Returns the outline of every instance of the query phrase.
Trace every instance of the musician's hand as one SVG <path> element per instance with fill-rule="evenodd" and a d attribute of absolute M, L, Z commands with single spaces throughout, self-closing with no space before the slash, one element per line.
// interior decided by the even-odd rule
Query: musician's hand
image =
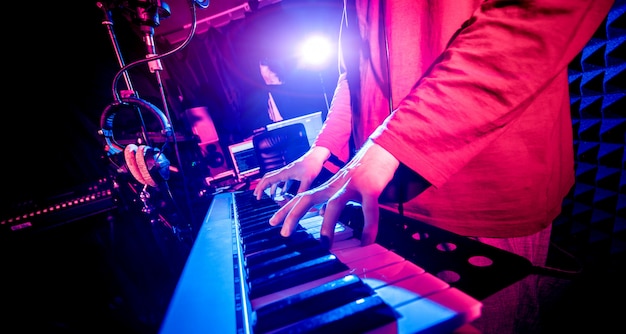
<path fill-rule="evenodd" d="M 300 220 L 312 206 L 327 202 L 323 214 L 323 219 L 321 231 L 321 237 L 327 239 L 329 248 L 333 241 L 335 226 L 344 207 L 350 201 L 361 203 L 364 217 L 364 224 L 361 242 L 365 245 L 373 243 L 377 237 L 379 213 L 378 199 L 384 188 L 392 179 L 395 171 L 399 165 L 399 161 L 383 148 L 369 140 L 353 159 L 326 182 L 318 187 L 298 194 L 274 214 L 270 219 L 270 225 L 275 226 L 282 223 L 281 235 L 288 236 L 292 234 Z"/>
<path fill-rule="evenodd" d="M 284 184 L 289 180 L 296 180 L 301 182 L 297 191 L 299 193 L 307 190 L 316 177 L 320 174 L 323 164 L 330 155 L 330 151 L 326 148 L 322 147 L 313 147 L 301 157 L 286 166 L 276 170 L 266 173 L 257 184 L 253 192 L 257 200 L 261 198 L 265 189 L 270 188 L 270 197 L 274 197 L 276 190 L 279 185 Z"/>

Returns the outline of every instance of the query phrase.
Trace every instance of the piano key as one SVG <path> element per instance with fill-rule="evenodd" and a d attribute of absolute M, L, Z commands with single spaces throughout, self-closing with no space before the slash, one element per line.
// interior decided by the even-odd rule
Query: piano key
<path fill-rule="evenodd" d="M 301 263 L 326 255 L 331 253 L 318 242 L 306 247 L 301 247 L 293 250 L 287 253 L 279 252 L 272 258 L 260 263 L 252 265 L 247 265 L 249 277 L 251 280 L 264 275 L 270 275 L 271 273 L 299 265 Z"/>
<path fill-rule="evenodd" d="M 267 247 L 260 248 L 255 252 L 246 252 L 246 264 L 249 266 L 253 266 L 275 258 L 281 255 L 287 254 L 296 250 L 310 247 L 319 246 L 319 241 L 307 235 L 307 238 L 285 238 L 283 242 L 278 242 L 274 245 L 264 245 Z"/>
<path fill-rule="evenodd" d="M 281 290 L 286 288 L 291 287 L 316 279 L 343 271 L 349 269 L 346 265 L 339 261 L 335 255 L 329 254 L 322 256 L 270 274 L 266 276 L 261 277 L 250 280 L 250 297 L 253 298 Z"/>
<path fill-rule="evenodd" d="M 328 310 L 347 304 L 356 300 L 370 296 L 374 294 L 373 289 L 366 284 L 355 275 L 348 275 L 338 279 L 318 286 L 300 293 L 256 309 L 255 313 L 258 320 L 254 328 L 256 332 L 265 332 L 282 327 L 295 322 L 323 313 Z"/>
<path fill-rule="evenodd" d="M 397 312 L 387 304 L 377 295 L 371 295 L 330 310 L 283 327 L 269 333 L 362 333 L 395 321 L 398 316 Z"/>
<path fill-rule="evenodd" d="M 280 232 L 281 226 L 272 226 L 268 224 L 266 226 L 251 233 L 244 233 L 240 232 L 241 240 L 244 244 L 252 242 L 257 240 L 271 238 L 280 238 Z"/>
<path fill-rule="evenodd" d="M 435 293 L 425 298 L 408 298 L 412 301 L 406 303 L 397 305 L 389 304 L 399 315 L 395 324 L 395 329 L 391 331 L 384 327 L 377 328 L 367 332 L 370 334 L 395 333 L 451 333 L 462 325 L 467 324 L 479 317 L 482 304 L 473 298 L 466 299 L 468 296 L 456 288 L 450 288 L 435 292 Z M 406 289 L 403 293 L 410 294 Z M 380 296 L 386 301 L 385 296 Z"/>
<path fill-rule="evenodd" d="M 361 270 L 357 267 L 356 270 L 361 271 L 360 277 L 367 281 L 368 285 L 375 289 L 385 285 L 394 283 L 400 280 L 425 273 L 425 270 L 411 262 L 406 260 L 394 263 L 388 266 L 366 271 Z M 358 267 L 359 263 L 352 263 Z"/>
<path fill-rule="evenodd" d="M 242 205 L 241 202 L 243 200 L 238 200 L 239 202 L 235 209 L 239 220 L 241 225 L 245 226 L 265 219 L 269 219 L 274 212 L 278 210 L 279 206 L 273 202 L 273 205 L 262 205 L 256 208 L 252 206 L 255 203 L 247 203 L 246 205 Z M 236 198 L 240 198 L 238 195 Z"/>
<path fill-rule="evenodd" d="M 371 287 L 392 307 L 402 316 L 398 318 L 397 329 L 399 333 L 418 333 L 426 331 L 440 333 L 450 332 L 464 324 L 472 322 L 480 316 L 482 304 L 475 299 L 450 286 L 445 282 L 408 261 L 404 261 L 367 273 L 367 277 L 362 277 L 363 281 Z M 371 333 L 385 333 L 383 330 L 377 329 Z"/>
<path fill-rule="evenodd" d="M 304 230 L 296 230 L 289 238 L 285 238 L 281 236 L 277 237 L 273 236 L 253 241 L 252 241 L 242 245 L 246 255 L 250 255 L 263 250 L 283 245 L 294 242 L 295 243 L 303 241 L 312 239 L 312 236 Z"/>
<path fill-rule="evenodd" d="M 344 262 L 352 269 L 352 273 L 361 276 L 366 275 L 368 272 L 378 270 L 386 266 L 405 261 L 406 260 L 394 252 L 387 251 L 370 256 L 362 258 L 348 262 Z"/>
<path fill-rule="evenodd" d="M 263 219 L 250 225 L 240 227 L 241 232 L 240 233 L 244 239 L 242 243 L 247 244 L 262 239 L 266 240 L 272 238 L 268 238 L 266 232 L 272 237 L 275 236 L 276 230 L 280 230 L 281 226 L 269 226 L 269 218 L 272 215 L 265 215 Z M 299 225 L 296 230 L 306 230 L 313 238 L 318 239 L 320 238 L 320 231 L 323 217 L 319 216 L 316 209 L 299 221 Z M 345 240 L 353 237 L 352 229 L 340 222 L 335 225 L 335 236 L 334 238 L 336 241 Z"/>
<path fill-rule="evenodd" d="M 376 243 L 361 247 L 359 242 L 358 246 L 346 247 L 341 243 L 344 241 L 339 241 L 337 247 L 332 247 L 332 251 L 342 262 L 347 263 L 376 255 L 390 251 Z M 351 241 L 350 245 L 354 244 Z"/>
<path fill-rule="evenodd" d="M 299 221 L 299 225 L 301 226 L 310 234 L 316 239 L 320 239 L 320 233 L 323 217 L 316 214 L 305 217 Z M 341 222 L 339 222 L 335 225 L 334 234 L 334 241 L 340 241 L 345 240 L 353 237 L 353 230 Z"/>
<path fill-rule="evenodd" d="M 258 228 L 262 228 L 269 225 L 269 219 L 273 216 L 273 211 L 268 212 L 260 213 L 252 219 L 244 220 L 240 222 L 240 228 L 244 233 L 253 231 Z"/>
<path fill-rule="evenodd" d="M 344 277 L 350 274 L 350 269 L 341 271 L 334 274 L 311 280 L 295 286 L 285 288 L 278 291 L 251 299 L 251 306 L 253 310 L 257 309 L 264 306 L 282 299 L 287 298 L 302 292 L 310 290 L 327 283 Z"/>
<path fill-rule="evenodd" d="M 376 289 L 377 293 L 385 296 L 385 300 L 392 305 L 400 305 L 408 302 L 412 299 L 422 298 L 430 295 L 442 290 L 449 288 L 449 285 L 443 281 L 428 273 L 422 273 L 424 274 L 408 277 L 387 285 L 381 286 Z M 367 284 L 373 279 L 364 279 Z"/>
<path fill-rule="evenodd" d="M 280 299 L 288 297 L 297 294 L 348 274 L 358 274 L 369 273 L 383 267 L 402 261 L 406 261 L 398 255 L 376 244 L 369 245 L 362 248 L 360 240 L 352 238 L 334 243 L 330 251 L 333 254 L 343 257 L 344 261 L 340 261 L 349 267 L 349 270 L 338 273 L 333 276 L 323 277 L 311 282 L 305 282 L 301 284 L 287 287 L 264 296 L 255 297 L 252 301 L 253 308 L 257 308 Z M 416 267 L 415 271 L 420 272 L 421 268 Z"/>
<path fill-rule="evenodd" d="M 361 246 L 361 242 L 360 240 L 355 238 L 350 238 L 352 239 L 341 240 L 343 241 L 334 242 L 331 248 L 331 252 L 337 252 L 337 251 L 346 249 L 359 247 Z"/>
<path fill-rule="evenodd" d="M 482 303 L 458 289 L 453 287 L 440 291 L 427 297 L 428 299 L 457 313 L 462 316 L 462 320 L 463 324 L 472 322 L 481 316 Z"/>

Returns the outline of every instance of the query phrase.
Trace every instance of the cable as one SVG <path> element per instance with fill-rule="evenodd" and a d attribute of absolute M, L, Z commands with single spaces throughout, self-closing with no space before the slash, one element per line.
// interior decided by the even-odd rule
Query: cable
<path fill-rule="evenodd" d="M 557 245 L 553 242 L 550 242 L 550 246 L 551 246 L 576 263 L 577 268 L 573 270 L 564 269 L 546 265 L 541 266 L 539 265 L 534 265 L 533 267 L 535 274 L 541 274 L 553 276 L 566 277 L 578 276 L 582 273 L 584 265 L 580 260 L 573 255 Z"/>

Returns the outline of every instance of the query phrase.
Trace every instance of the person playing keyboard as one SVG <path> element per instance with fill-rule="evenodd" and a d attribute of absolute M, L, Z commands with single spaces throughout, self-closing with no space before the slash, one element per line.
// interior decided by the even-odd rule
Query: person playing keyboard
<path fill-rule="evenodd" d="M 364 216 L 363 245 L 374 243 L 378 232 L 380 206 L 435 226 L 526 257 L 537 267 L 546 264 L 552 222 L 560 213 L 562 201 L 574 184 L 574 163 L 567 66 L 582 49 L 607 15 L 614 1 L 609 0 L 478 1 L 345 0 L 341 36 L 341 72 L 325 124 L 313 147 L 299 159 L 281 169 L 267 173 L 257 184 L 255 194 L 258 199 L 268 187 L 272 193 L 282 183 L 291 179 L 300 181 L 299 193 L 269 219 L 271 225 L 282 225 L 281 235 L 288 237 L 311 206 L 326 203 L 321 234 L 332 245 L 334 226 L 343 207 L 350 201 L 361 202 Z M 537 315 L 520 312 L 538 309 L 537 294 L 542 276 L 531 275 L 494 295 L 492 303 L 487 303 L 476 327 L 486 333 L 536 332 Z M 307 189 L 319 173 L 332 160 L 348 161 L 327 182 L 313 189 Z"/>

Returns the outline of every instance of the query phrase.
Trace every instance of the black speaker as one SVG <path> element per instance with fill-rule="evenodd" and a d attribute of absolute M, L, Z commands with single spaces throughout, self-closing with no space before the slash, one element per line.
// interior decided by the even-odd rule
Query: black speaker
<path fill-rule="evenodd" d="M 229 158 L 226 154 L 222 146 L 214 123 L 207 107 L 201 106 L 192 108 L 186 109 L 186 115 L 192 131 L 198 139 L 198 143 L 203 159 L 204 164 L 207 168 L 206 173 L 209 180 L 218 178 L 227 173 L 232 173 L 232 169 L 229 163 Z"/>
<path fill-rule="evenodd" d="M 208 170 L 207 172 L 209 180 L 222 177 L 222 175 L 228 173 L 228 174 L 232 173 L 232 169 L 228 162 L 228 158 L 225 153 L 219 141 L 215 141 L 215 142 L 199 144 L 206 165 Z"/>

